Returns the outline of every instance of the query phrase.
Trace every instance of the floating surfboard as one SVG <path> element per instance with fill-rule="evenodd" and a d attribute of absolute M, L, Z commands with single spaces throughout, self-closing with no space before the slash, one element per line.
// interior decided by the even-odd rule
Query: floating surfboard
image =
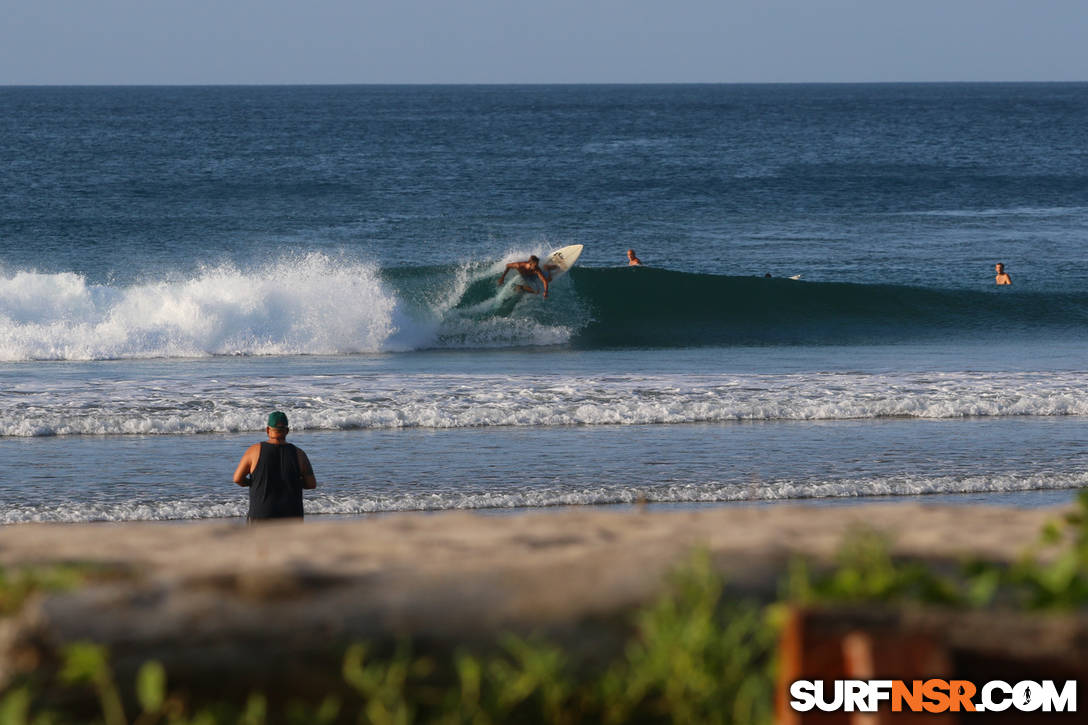
<path fill-rule="evenodd" d="M 567 246 L 553 251 L 546 259 L 541 262 L 541 268 L 545 270 L 545 274 L 549 274 L 549 268 L 554 267 L 550 272 L 550 281 L 553 281 L 567 272 L 575 263 L 581 254 L 585 245 L 579 244 Z"/>

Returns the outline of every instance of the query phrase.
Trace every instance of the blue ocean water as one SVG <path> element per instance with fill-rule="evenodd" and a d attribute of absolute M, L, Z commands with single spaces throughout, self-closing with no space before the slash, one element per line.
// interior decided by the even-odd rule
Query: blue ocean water
<path fill-rule="evenodd" d="M 310 514 L 660 502 L 668 505 L 931 496 L 1035 505 L 1067 500 L 1088 482 L 1084 444 L 1088 411 L 1088 83 L 870 85 L 151 87 L 0 88 L 0 442 L 11 472 L 0 477 L 0 522 L 206 518 L 244 515 L 244 492 L 229 482 L 235 463 L 274 407 L 289 412 L 295 441 L 311 454 L 321 486 L 305 503 Z M 578 267 L 556 282 L 547 301 L 495 284 L 505 262 L 575 243 L 586 245 Z M 994 286 L 994 263 L 1007 264 L 1013 286 Z M 627 248 L 635 248 L 646 267 L 625 267 Z"/>

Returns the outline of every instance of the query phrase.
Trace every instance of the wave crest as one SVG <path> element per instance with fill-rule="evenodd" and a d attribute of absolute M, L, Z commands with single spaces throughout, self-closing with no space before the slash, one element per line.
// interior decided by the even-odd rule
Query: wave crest
<path fill-rule="evenodd" d="M 0 278 L 0 360 L 71 360 L 228 355 L 277 355 L 364 352 L 411 346 L 414 326 L 406 320 L 395 296 L 387 290 L 374 266 L 358 263 L 345 264 L 319 253 L 295 258 L 285 258 L 249 272 L 230 265 L 204 269 L 192 279 L 147 282 L 125 287 L 89 284 L 84 277 L 70 273 L 49 274 L 21 271 Z"/>

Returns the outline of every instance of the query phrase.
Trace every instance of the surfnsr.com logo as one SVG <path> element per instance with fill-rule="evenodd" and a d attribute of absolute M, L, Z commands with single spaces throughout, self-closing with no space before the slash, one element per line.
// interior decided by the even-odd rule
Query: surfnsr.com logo
<path fill-rule="evenodd" d="M 790 686 L 790 707 L 796 712 L 808 712 L 815 709 L 825 712 L 840 711 L 870 713 L 889 706 L 892 712 L 938 713 L 949 712 L 1001 712 L 1011 709 L 1023 712 L 1077 712 L 1077 681 L 1068 679 L 1059 685 L 1054 680 L 1009 682 L 994 679 L 979 686 L 969 680 L 906 680 L 796 680 Z"/>

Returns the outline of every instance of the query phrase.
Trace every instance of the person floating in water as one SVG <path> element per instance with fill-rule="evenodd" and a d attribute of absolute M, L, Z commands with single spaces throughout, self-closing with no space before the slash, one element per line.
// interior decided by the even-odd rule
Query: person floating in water
<path fill-rule="evenodd" d="M 1002 263 L 996 263 L 995 268 L 996 274 L 995 279 L 996 285 L 1010 285 L 1012 284 L 1010 276 L 1005 270 L 1005 265 Z"/>
<path fill-rule="evenodd" d="M 497 284 L 502 285 L 508 272 L 512 269 L 518 272 L 523 282 L 514 287 L 519 290 L 531 294 L 536 294 L 541 290 L 537 289 L 536 282 L 538 278 L 543 285 L 543 297 L 547 299 L 551 272 L 559 267 L 555 265 L 547 265 L 542 268 L 536 255 L 532 255 L 527 261 L 508 263 Z"/>
<path fill-rule="evenodd" d="M 631 266 L 642 266 L 642 262 L 636 255 L 635 250 L 631 249 L 627 249 L 628 265 Z"/>

